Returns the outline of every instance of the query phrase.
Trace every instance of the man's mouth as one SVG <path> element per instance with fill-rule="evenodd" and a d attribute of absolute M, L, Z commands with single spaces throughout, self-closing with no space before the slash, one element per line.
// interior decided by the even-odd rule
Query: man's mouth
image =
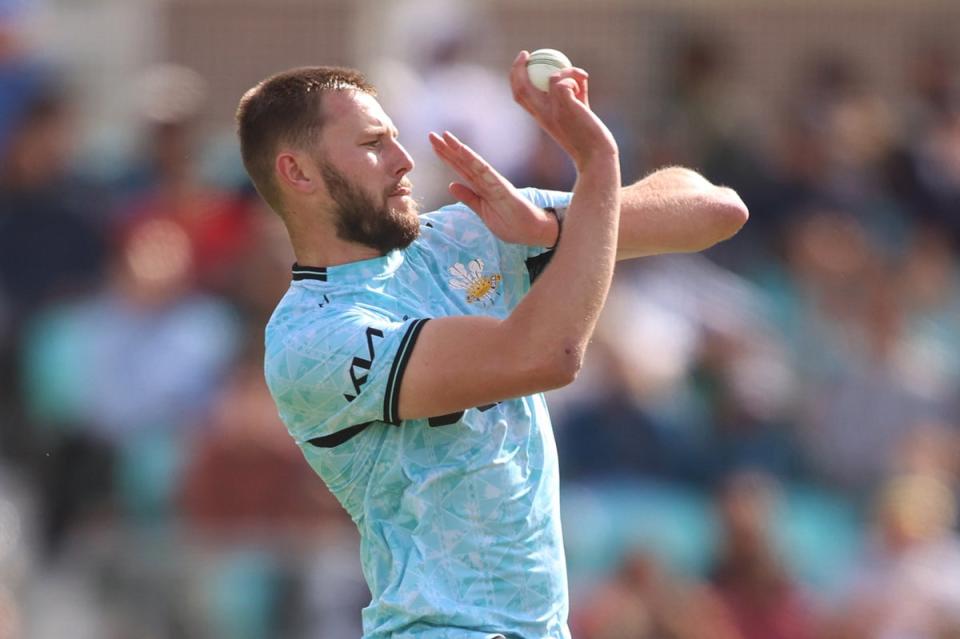
<path fill-rule="evenodd" d="M 398 185 L 394 190 L 389 193 L 388 197 L 407 196 L 411 195 L 412 191 L 412 185 L 407 183 Z"/>

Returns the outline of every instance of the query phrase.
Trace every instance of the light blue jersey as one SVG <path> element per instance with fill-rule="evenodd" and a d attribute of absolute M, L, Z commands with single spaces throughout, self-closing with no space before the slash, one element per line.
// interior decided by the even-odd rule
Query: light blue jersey
<path fill-rule="evenodd" d="M 294 280 L 266 327 L 265 376 L 283 420 L 308 461 L 351 516 L 360 531 L 362 568 L 373 599 L 362 615 L 365 639 L 485 639 L 499 634 L 511 639 L 567 639 L 567 583 L 559 514 L 557 453 L 543 395 L 514 399 L 439 418 L 399 421 L 397 403 L 404 370 L 422 325 L 434 317 L 483 314 L 505 319 L 530 287 L 531 278 L 545 262 L 544 249 L 503 243 L 465 206 L 458 204 L 421 216 L 421 236 L 406 249 L 379 258 L 324 268 L 294 267 Z M 540 207 L 566 207 L 570 194 L 526 189 L 523 194 Z"/>

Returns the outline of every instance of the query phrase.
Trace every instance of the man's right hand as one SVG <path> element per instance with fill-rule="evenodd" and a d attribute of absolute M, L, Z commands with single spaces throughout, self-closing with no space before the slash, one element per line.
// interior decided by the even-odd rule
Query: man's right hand
<path fill-rule="evenodd" d="M 588 95 L 588 74 L 583 69 L 572 67 L 559 71 L 550 78 L 549 91 L 544 92 L 534 87 L 529 78 L 526 68 L 529 52 L 521 51 L 513 62 L 510 73 L 510 82 L 514 98 L 561 147 L 569 154 L 580 172 L 587 166 L 592 158 L 599 156 L 607 158 L 617 155 L 617 145 L 608 128 L 590 109 Z"/>
<path fill-rule="evenodd" d="M 575 378 L 610 285 L 615 260 L 620 208 L 620 173 L 617 146 L 609 130 L 589 108 L 586 71 L 568 68 L 551 78 L 549 92 L 539 92 L 529 81 L 525 66 L 528 55 L 525 51 L 518 56 L 510 73 L 514 97 L 571 156 L 579 172 L 565 220 L 565 231 L 548 266 L 506 318 L 473 315 L 440 317 L 425 323 L 409 359 L 399 390 L 398 413 L 400 420 L 444 415 L 565 385 Z M 521 263 L 504 262 L 496 268 L 522 271 Z M 451 151 L 457 143 L 452 137 L 445 146 L 435 143 L 439 151 Z M 496 178 L 480 170 L 478 180 Z M 467 163 L 477 159 L 466 156 Z"/>

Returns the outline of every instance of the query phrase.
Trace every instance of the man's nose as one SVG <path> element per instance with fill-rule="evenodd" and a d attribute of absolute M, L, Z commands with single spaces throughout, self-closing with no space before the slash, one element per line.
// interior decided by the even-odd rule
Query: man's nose
<path fill-rule="evenodd" d="M 414 160 L 403 146 L 397 141 L 395 143 L 397 156 L 395 174 L 398 177 L 402 177 L 413 170 L 415 166 Z"/>

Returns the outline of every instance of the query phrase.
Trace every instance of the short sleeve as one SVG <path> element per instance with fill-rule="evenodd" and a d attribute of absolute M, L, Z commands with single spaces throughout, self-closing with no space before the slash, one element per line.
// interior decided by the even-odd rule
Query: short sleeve
<path fill-rule="evenodd" d="M 520 189 L 520 193 L 530 202 L 543 209 L 550 208 L 557 210 L 562 209 L 566 209 L 569 205 L 572 198 L 572 193 L 531 188 Z M 549 247 L 531 246 L 526 246 L 526 259 L 533 258 L 549 251 Z"/>
<path fill-rule="evenodd" d="M 298 443 L 319 438 L 334 438 L 346 431 L 374 421 L 399 424 L 397 409 L 400 387 L 407 362 L 426 319 L 417 319 L 398 322 L 388 320 L 379 315 L 352 308 L 346 311 L 325 313 L 312 321 L 268 326 L 266 345 L 265 376 L 284 423 Z"/>

